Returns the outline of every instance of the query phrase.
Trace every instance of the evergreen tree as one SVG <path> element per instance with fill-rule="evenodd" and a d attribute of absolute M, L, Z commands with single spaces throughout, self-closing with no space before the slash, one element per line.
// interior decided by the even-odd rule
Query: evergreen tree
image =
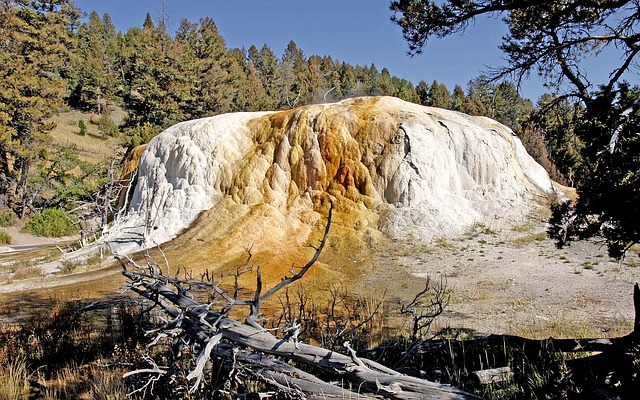
<path fill-rule="evenodd" d="M 122 71 L 125 89 L 123 99 L 129 113 L 125 122 L 129 136 L 136 136 L 145 124 L 150 124 L 156 131 L 186 119 L 181 106 L 189 95 L 189 79 L 188 72 L 184 64 L 183 49 L 168 34 L 163 24 L 158 24 L 157 29 L 153 24 L 145 23 L 144 29 L 132 28 L 124 35 L 121 54 Z"/>
<path fill-rule="evenodd" d="M 419 104 L 424 105 L 429 105 L 429 94 L 430 86 L 423 80 L 421 80 L 415 88 L 417 96 L 418 96 Z"/>
<path fill-rule="evenodd" d="M 482 116 L 493 117 L 493 113 L 491 97 L 491 85 L 488 79 L 485 75 L 480 75 L 480 76 L 469 81 L 467 87 L 467 91 L 465 99 L 466 100 L 461 111 L 468 114 Z"/>
<path fill-rule="evenodd" d="M 70 99 L 71 104 L 84 108 L 93 109 L 100 114 L 106 98 L 112 98 L 116 92 L 118 79 L 115 67 L 117 57 L 116 32 L 108 13 L 101 19 L 94 10 L 89 16 L 88 22 L 81 25 L 78 30 L 78 47 L 76 53 L 74 69 L 75 74 L 72 80 L 72 93 Z"/>
<path fill-rule="evenodd" d="M 582 144 L 575 132 L 576 124 L 578 117 L 583 114 L 583 108 L 574 106 L 566 99 L 558 101 L 557 97 L 545 94 L 537 102 L 538 109 L 545 112 L 534 113 L 534 118 L 527 122 L 527 130 L 538 130 L 544 139 L 546 152 L 550 161 L 558 170 L 562 180 L 573 186 L 580 161 L 580 151 Z"/>
<path fill-rule="evenodd" d="M 0 4 L 0 74 L 0 163 L 0 192 L 13 198 L 13 203 L 21 206 L 21 216 L 25 215 L 31 201 L 29 181 L 36 156 L 43 155 L 41 149 L 48 127 L 45 122 L 61 104 L 66 92 L 66 79 L 69 74 L 71 51 L 75 46 L 73 31 L 77 27 L 79 12 L 70 1 L 60 0 L 45 2 L 20 1 L 6 1 Z"/>
<path fill-rule="evenodd" d="M 429 88 L 428 95 L 427 105 L 435 107 L 443 108 L 447 109 L 451 108 L 452 104 L 452 100 L 451 95 L 445 84 L 441 84 L 434 80 Z"/>
<path fill-rule="evenodd" d="M 299 49 L 294 41 L 290 41 L 286 48 L 280 61 L 278 71 L 277 87 L 278 93 L 275 99 L 279 108 L 292 108 L 300 104 L 302 97 L 306 95 L 307 89 L 304 84 L 300 79 L 300 75 L 306 67 L 306 60 L 303 51 Z"/>
<path fill-rule="evenodd" d="M 575 204 L 565 203 L 556 205 L 553 209 L 553 216 L 551 220 L 550 234 L 562 245 L 572 240 L 600 236 L 604 238 L 611 256 L 621 258 L 630 247 L 640 242 L 640 137 L 637 133 L 637 128 L 640 124 L 640 87 L 631 87 L 623 82 L 615 92 L 601 91 L 594 99 L 600 107 L 586 108 L 577 122 L 575 132 L 583 146 L 579 149 L 578 173 L 574 176 L 578 197 Z"/>
<path fill-rule="evenodd" d="M 278 77 L 279 73 L 278 68 L 278 59 L 274 52 L 273 52 L 265 43 L 259 51 L 254 45 L 248 50 L 248 58 L 250 65 L 250 69 L 254 75 L 258 78 L 262 86 L 271 100 L 272 107 L 276 107 L 274 101 L 278 96 Z"/>
<path fill-rule="evenodd" d="M 391 80 L 394 87 L 394 91 L 393 96 L 397 97 L 408 102 L 419 103 L 419 98 L 414 87 L 412 83 L 405 79 L 400 78 L 393 76 Z"/>
<path fill-rule="evenodd" d="M 323 62 L 321 56 L 309 56 L 307 63 L 307 69 L 301 74 L 299 78 L 302 83 L 302 85 L 305 89 L 305 95 L 302 100 L 306 103 L 322 103 L 324 98 L 324 93 L 329 90 L 328 83 L 325 78 L 325 72 Z"/>
<path fill-rule="evenodd" d="M 155 29 L 155 25 L 154 24 L 151 16 L 150 13 L 147 13 L 143 25 L 143 29 L 153 30 Z"/>
<path fill-rule="evenodd" d="M 358 95 L 356 91 L 357 83 L 356 73 L 354 68 L 350 65 L 344 62 L 339 65 L 338 71 L 340 86 L 340 91 L 343 97 L 346 97 Z"/>
<path fill-rule="evenodd" d="M 322 102 L 329 102 L 344 98 L 342 87 L 341 89 L 340 74 L 340 63 L 333 60 L 331 56 L 326 56 L 320 59 L 320 68 L 323 79 L 324 88 L 321 88 Z"/>
<path fill-rule="evenodd" d="M 393 96 L 396 90 L 396 89 L 392 81 L 390 73 L 387 68 L 383 68 L 380 74 L 377 74 L 377 70 L 374 65 L 372 68 L 372 78 L 373 84 L 368 94 L 376 96 L 378 95 L 383 96 Z"/>
<path fill-rule="evenodd" d="M 455 85 L 452 96 L 452 109 L 460 112 L 464 112 L 465 106 L 467 102 L 466 95 L 463 88 L 459 85 Z"/>
<path fill-rule="evenodd" d="M 505 81 L 498 84 L 493 84 L 491 88 L 492 100 L 492 117 L 503 124 L 509 127 L 516 132 L 520 130 L 524 121 L 531 115 L 534 109 L 533 103 L 527 99 L 523 99 L 519 94 L 515 86 L 509 82 Z"/>
<path fill-rule="evenodd" d="M 270 109 L 272 102 L 258 78 L 250 69 L 245 56 L 245 52 L 240 49 L 229 50 L 225 58 L 225 68 L 228 74 L 228 84 L 233 88 L 232 111 L 254 111 Z"/>
<path fill-rule="evenodd" d="M 184 50 L 182 57 L 184 68 L 190 78 L 186 82 L 190 90 L 188 100 L 185 106 L 185 113 L 191 118 L 198 118 L 233 111 L 233 104 L 235 91 L 229 69 L 236 68 L 232 60 L 228 58 L 226 44 L 219 32 L 213 18 L 206 17 L 200 19 L 198 23 L 191 26 L 188 31 L 176 39 Z"/>

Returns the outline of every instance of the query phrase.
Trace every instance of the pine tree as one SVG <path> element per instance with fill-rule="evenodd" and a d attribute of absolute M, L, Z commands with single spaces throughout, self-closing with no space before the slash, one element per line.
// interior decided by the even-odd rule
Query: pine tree
<path fill-rule="evenodd" d="M 357 84 L 357 80 L 355 70 L 352 66 L 344 62 L 340 64 L 338 71 L 341 92 L 343 97 L 355 96 L 359 95 L 356 88 Z"/>
<path fill-rule="evenodd" d="M 34 162 L 46 137 L 47 126 L 45 122 L 61 104 L 66 92 L 65 78 L 70 74 L 70 50 L 75 47 L 73 33 L 80 14 L 70 1 L 57 0 L 52 2 L 5 1 L 0 6 L 0 75 L 0 144 L 2 185 L 1 192 L 11 196 L 14 205 L 20 205 L 22 218 L 30 207 L 31 198 L 29 181 Z"/>
<path fill-rule="evenodd" d="M 156 26 L 146 23 L 144 28 L 130 28 L 123 38 L 121 56 L 121 65 L 125 90 L 123 94 L 123 100 L 129 112 L 125 121 L 130 136 L 138 135 L 138 131 L 149 123 L 156 131 L 186 119 L 181 106 L 188 94 L 190 86 L 188 75 L 184 63 L 183 50 L 167 33 L 164 24 Z"/>
<path fill-rule="evenodd" d="M 417 93 L 412 83 L 405 79 L 394 76 L 390 79 L 394 87 L 394 96 L 406 101 L 415 103 L 419 103 L 419 98 Z"/>
<path fill-rule="evenodd" d="M 429 105 L 429 94 L 430 86 L 423 80 L 421 80 L 415 88 L 418 99 L 419 104 L 424 105 Z"/>
<path fill-rule="evenodd" d="M 189 96 L 184 106 L 184 111 L 188 118 L 198 118 L 233 111 L 233 106 L 235 91 L 233 84 L 233 79 L 238 79 L 231 76 L 229 70 L 235 68 L 236 64 L 228 57 L 225 41 L 219 33 L 216 25 L 213 19 L 207 17 L 202 19 L 196 24 L 190 24 L 185 21 L 176 39 L 182 49 L 181 55 L 183 64 L 183 68 L 188 77 Z"/>
<path fill-rule="evenodd" d="M 105 98 L 111 98 L 115 96 L 118 79 L 115 68 L 117 56 L 116 31 L 109 15 L 105 14 L 102 20 L 94 10 L 89 16 L 88 22 L 81 25 L 78 30 L 78 46 L 75 59 L 73 86 L 70 102 L 76 106 L 96 110 L 100 115 Z"/>
<path fill-rule="evenodd" d="M 467 101 L 466 99 L 466 95 L 463 88 L 459 85 L 455 85 L 452 96 L 452 109 L 456 111 L 463 112 L 465 105 Z"/>
<path fill-rule="evenodd" d="M 441 84 L 434 80 L 429 88 L 428 93 L 428 105 L 435 107 L 450 109 L 452 105 L 452 100 L 451 95 L 445 84 Z"/>
<path fill-rule="evenodd" d="M 143 29 L 155 30 L 155 26 L 154 24 L 151 16 L 150 13 L 147 13 L 143 25 Z"/>
<path fill-rule="evenodd" d="M 240 49 L 232 49 L 227 52 L 225 59 L 226 61 L 224 67 L 228 74 L 228 83 L 233 88 L 232 111 L 255 111 L 269 109 L 272 103 L 260 81 L 250 69 L 245 56 L 245 52 Z"/>
<path fill-rule="evenodd" d="M 374 82 L 369 92 L 370 95 L 390 96 L 394 95 L 396 89 L 393 84 L 390 73 L 387 68 L 383 68 L 380 74 L 376 74 L 373 78 Z"/>

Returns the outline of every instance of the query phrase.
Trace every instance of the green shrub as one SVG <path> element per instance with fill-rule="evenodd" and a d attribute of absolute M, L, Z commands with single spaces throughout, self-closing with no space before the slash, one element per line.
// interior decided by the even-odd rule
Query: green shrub
<path fill-rule="evenodd" d="M 0 214 L 0 227 L 7 227 L 14 226 L 17 222 L 17 218 L 13 210 L 10 209 L 5 211 Z"/>
<path fill-rule="evenodd" d="M 113 136 L 111 137 L 117 136 L 118 132 L 118 127 L 111 117 L 110 113 L 108 108 L 105 108 L 104 111 L 97 120 L 96 123 L 98 126 L 98 130 L 105 136 Z"/>
<path fill-rule="evenodd" d="M 141 126 L 139 126 L 132 128 L 127 129 L 125 141 L 128 146 L 132 148 L 139 145 L 148 143 L 149 141 L 159 133 L 158 129 L 148 122 L 146 122 Z"/>
<path fill-rule="evenodd" d="M 84 121 L 85 120 L 80 119 L 78 122 L 78 126 L 79 130 L 78 135 L 83 136 L 85 136 L 87 132 L 87 127 Z"/>
<path fill-rule="evenodd" d="M 0 231 L 0 245 L 8 245 L 12 243 L 12 239 L 11 235 L 6 232 L 2 231 Z"/>
<path fill-rule="evenodd" d="M 78 231 L 73 222 L 69 217 L 65 215 L 63 211 L 59 209 L 45 209 L 41 213 L 36 215 L 25 224 L 23 231 L 29 233 L 40 236 L 53 237 L 58 237 L 65 236 L 77 233 Z"/>

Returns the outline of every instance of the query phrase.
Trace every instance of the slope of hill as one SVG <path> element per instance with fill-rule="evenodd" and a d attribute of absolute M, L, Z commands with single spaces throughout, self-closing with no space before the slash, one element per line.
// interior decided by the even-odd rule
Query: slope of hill
<path fill-rule="evenodd" d="M 277 235 L 275 227 L 312 226 L 308 222 L 319 217 L 316 212 L 329 196 L 336 201 L 338 211 L 344 212 L 338 221 L 358 231 L 380 231 L 395 236 L 410 234 L 429 240 L 442 235 L 457 235 L 477 223 L 498 227 L 519 223 L 536 204 L 535 200 L 559 195 L 543 168 L 536 164 L 509 129 L 489 119 L 415 105 L 392 97 L 352 99 L 333 104 L 307 106 L 284 112 L 230 114 L 181 123 L 169 128 L 149 143 L 140 161 L 139 178 L 129 206 L 129 217 L 124 226 L 145 230 L 136 232 L 151 244 L 165 242 L 190 226 L 201 212 L 224 204 L 245 214 L 251 209 L 264 208 L 278 222 L 262 229 L 249 229 L 262 234 Z M 220 226 L 215 234 L 223 235 L 228 228 Z M 303 242 L 307 235 L 297 235 Z M 253 218 L 258 227 L 264 224 Z"/>

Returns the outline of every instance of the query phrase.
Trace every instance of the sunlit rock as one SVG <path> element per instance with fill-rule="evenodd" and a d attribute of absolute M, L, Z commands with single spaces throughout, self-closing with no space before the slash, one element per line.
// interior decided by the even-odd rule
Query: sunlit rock
<path fill-rule="evenodd" d="M 285 229 L 285 225 L 315 223 L 316 219 L 305 221 L 302 216 L 329 195 L 345 215 L 351 215 L 354 230 L 373 230 L 397 237 L 410 234 L 426 240 L 443 235 L 454 235 L 477 223 L 500 227 L 520 222 L 538 199 L 554 195 L 555 189 L 544 169 L 527 154 L 519 139 L 506 127 L 488 118 L 468 116 L 457 112 L 421 106 L 390 97 L 353 98 L 334 104 L 311 105 L 281 112 L 242 113 L 223 115 L 180 123 L 164 131 L 148 144 L 140 159 L 137 183 L 128 206 L 128 213 L 115 230 L 137 232 L 140 242 L 151 244 L 165 242 L 189 227 L 200 213 L 218 205 L 245 207 L 264 205 L 282 217 L 276 226 L 256 228 L 256 232 Z"/>

